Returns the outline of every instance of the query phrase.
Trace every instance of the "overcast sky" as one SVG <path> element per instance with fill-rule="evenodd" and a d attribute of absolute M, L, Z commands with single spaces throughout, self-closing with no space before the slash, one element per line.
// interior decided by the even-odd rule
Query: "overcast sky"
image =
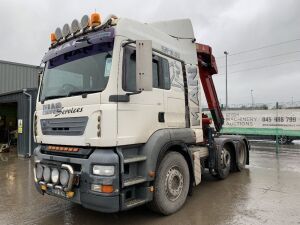
<path fill-rule="evenodd" d="M 198 42 L 212 45 L 219 67 L 219 74 L 214 78 L 221 103 L 225 103 L 225 66 L 224 50 L 228 51 L 228 82 L 229 104 L 250 103 L 252 89 L 255 103 L 266 103 L 278 101 L 300 101 L 300 0 L 294 0 L 198 0 L 129 0 L 125 1 L 107 0 L 29 0 L 25 1 L 19 0 L 0 0 L 0 59 L 10 61 L 39 65 L 41 59 L 49 45 L 49 34 L 54 31 L 57 26 L 62 26 L 66 23 L 70 23 L 75 18 L 79 19 L 85 14 L 89 14 L 96 9 L 104 17 L 109 14 L 115 14 L 120 17 L 126 17 L 145 22 L 183 18 L 191 18 L 196 36 Z M 269 45 L 273 46 L 255 51 L 247 51 Z"/>

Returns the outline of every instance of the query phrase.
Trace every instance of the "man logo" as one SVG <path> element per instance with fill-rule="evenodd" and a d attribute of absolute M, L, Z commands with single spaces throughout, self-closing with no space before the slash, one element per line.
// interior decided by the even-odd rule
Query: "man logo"
<path fill-rule="evenodd" d="M 47 104 L 43 105 L 43 115 L 52 114 L 56 114 L 60 112 L 61 112 L 62 108 L 62 104 L 59 102 L 57 103 Z"/>
<path fill-rule="evenodd" d="M 69 108 L 64 109 L 64 108 L 60 102 L 56 103 L 55 103 L 44 105 L 43 106 L 43 115 L 54 114 L 55 116 L 56 117 L 61 115 L 70 114 L 79 113 L 83 111 L 83 107 Z"/>

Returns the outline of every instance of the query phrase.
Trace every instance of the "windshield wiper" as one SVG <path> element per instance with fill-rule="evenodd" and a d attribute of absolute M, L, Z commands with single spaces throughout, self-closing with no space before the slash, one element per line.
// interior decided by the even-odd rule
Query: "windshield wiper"
<path fill-rule="evenodd" d="M 86 97 L 87 94 L 96 93 L 101 91 L 99 90 L 82 90 L 80 91 L 73 91 L 69 92 L 67 96 L 70 97 L 68 96 L 73 96 L 82 94 L 83 96 L 81 97 Z"/>
<path fill-rule="evenodd" d="M 100 90 L 83 90 L 79 91 L 74 91 L 70 92 L 66 95 L 58 95 L 46 96 L 42 101 L 42 103 L 47 100 L 59 98 L 66 97 L 68 97 L 82 94 L 83 96 L 81 97 L 85 97 L 88 95 L 86 94 L 101 92 Z"/>
<path fill-rule="evenodd" d="M 46 100 L 54 99 L 58 98 L 67 97 L 67 95 L 51 95 L 53 96 L 48 96 L 44 97 L 44 100 L 43 98 L 42 103 Z"/>

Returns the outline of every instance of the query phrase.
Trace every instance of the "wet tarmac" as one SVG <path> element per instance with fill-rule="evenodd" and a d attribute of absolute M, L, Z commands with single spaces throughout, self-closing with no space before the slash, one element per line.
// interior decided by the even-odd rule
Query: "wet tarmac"
<path fill-rule="evenodd" d="M 175 214 L 167 217 L 158 215 L 150 211 L 145 207 L 140 207 L 126 212 L 107 214 L 92 211 L 75 204 L 56 198 L 48 196 L 43 196 L 37 193 L 33 185 L 32 160 L 17 158 L 15 153 L 0 153 L 0 224 L 40 224 L 47 225 L 53 224 L 57 225 L 94 224 L 133 225 L 137 224 L 150 225 L 205 224 L 213 225 L 222 224 L 300 224 L 300 145 L 283 146 L 279 150 L 280 154 L 276 157 L 274 143 L 253 142 L 253 149 L 250 154 L 251 164 L 242 173 L 233 173 L 225 180 L 219 181 L 208 175 L 204 175 L 203 182 L 194 191 L 193 195 L 189 197 L 183 208 Z"/>

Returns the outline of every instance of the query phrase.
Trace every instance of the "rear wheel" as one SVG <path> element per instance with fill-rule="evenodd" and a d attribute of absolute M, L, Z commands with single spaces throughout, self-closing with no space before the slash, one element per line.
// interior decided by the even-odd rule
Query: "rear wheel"
<path fill-rule="evenodd" d="M 236 165 L 237 163 L 237 171 L 242 171 L 245 167 L 246 166 L 247 154 L 246 146 L 244 142 L 241 142 L 238 150 L 238 156 L 237 154 L 238 159 Z"/>
<path fill-rule="evenodd" d="M 160 213 L 164 215 L 169 215 L 177 211 L 182 207 L 186 200 L 187 195 L 189 190 L 190 178 L 189 170 L 188 165 L 186 161 L 182 155 L 176 152 L 169 152 L 163 159 L 160 164 L 158 168 L 154 186 L 154 196 L 153 200 L 149 205 L 152 210 Z"/>
<path fill-rule="evenodd" d="M 292 138 L 288 138 L 288 140 L 287 144 L 292 144 L 293 143 L 293 139 Z"/>
<path fill-rule="evenodd" d="M 226 148 L 225 145 L 219 154 L 218 170 L 217 168 L 216 172 L 218 174 L 216 174 L 219 179 L 224 179 L 229 175 L 231 167 L 232 162 L 232 158 L 229 150 L 227 146 Z"/>
<path fill-rule="evenodd" d="M 288 144 L 288 137 L 286 136 L 281 136 L 279 137 L 278 138 L 278 143 L 282 145 Z"/>

